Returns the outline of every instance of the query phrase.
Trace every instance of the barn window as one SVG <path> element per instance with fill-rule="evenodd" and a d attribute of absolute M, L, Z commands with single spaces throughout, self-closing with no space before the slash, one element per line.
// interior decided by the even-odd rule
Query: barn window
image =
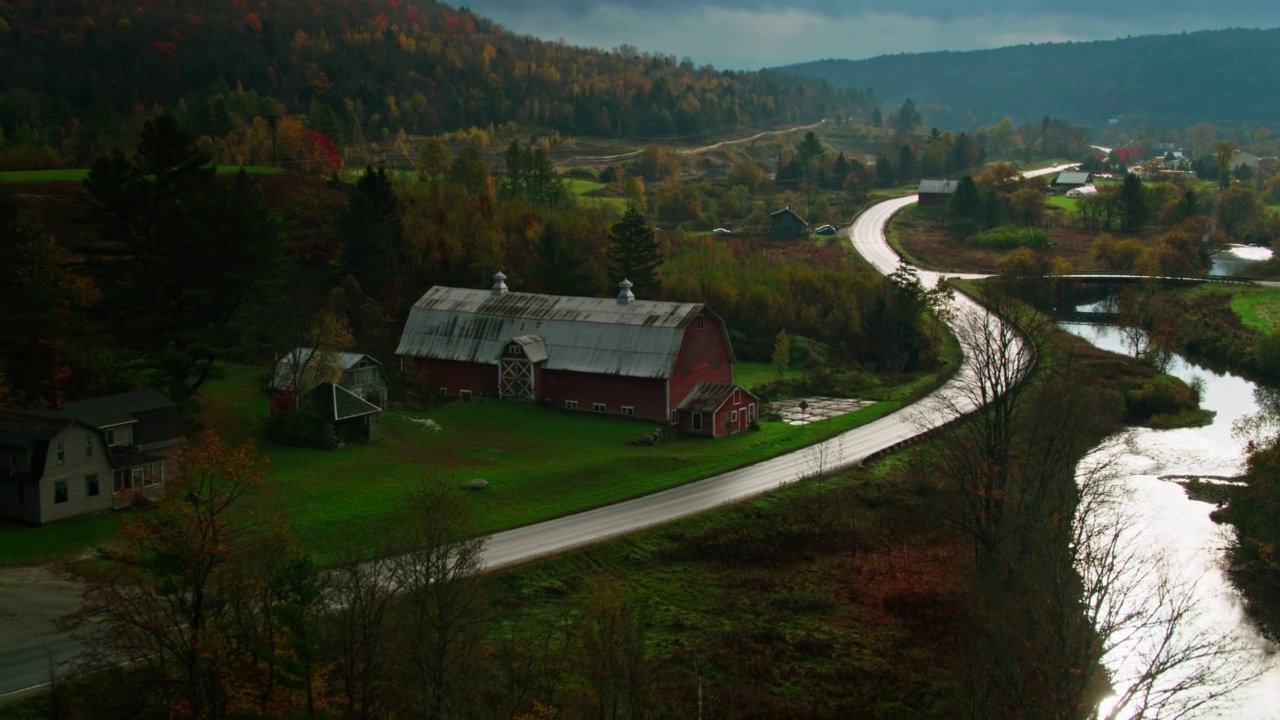
<path fill-rule="evenodd" d="M 621 406 L 621 414 L 625 416 L 634 416 L 634 407 L 630 406 Z"/>
<path fill-rule="evenodd" d="M 679 410 L 677 409 L 671 412 L 671 421 L 674 425 L 679 422 Z"/>
<path fill-rule="evenodd" d="M 755 423 L 755 403 L 748 404 L 748 423 Z"/>
<path fill-rule="evenodd" d="M 598 413 L 602 413 L 606 411 L 606 404 L 604 403 L 597 402 L 593 404 L 593 411 Z"/>
<path fill-rule="evenodd" d="M 570 410 L 576 410 L 578 407 L 578 402 L 575 400 L 564 400 L 564 408 Z"/>
<path fill-rule="evenodd" d="M 704 329 L 705 321 L 705 316 L 701 314 L 696 317 L 696 329 L 700 330 Z"/>
<path fill-rule="evenodd" d="M 447 397 L 448 393 L 448 389 L 449 388 L 441 386 L 443 387 L 439 387 L 439 395 L 442 397 Z"/>
<path fill-rule="evenodd" d="M 735 404 L 739 404 L 741 401 L 741 393 L 739 389 L 735 389 L 733 395 L 732 402 Z"/>
<path fill-rule="evenodd" d="M 510 355 L 521 355 L 522 351 L 521 347 L 517 344 L 510 344 L 508 350 Z"/>
<path fill-rule="evenodd" d="M 459 397 L 465 399 L 469 399 L 472 395 L 472 391 L 469 389 L 460 389 L 459 393 Z"/>
<path fill-rule="evenodd" d="M 54 490 L 54 504 L 62 504 L 68 502 L 68 491 L 67 482 L 64 480 L 55 481 Z"/>
<path fill-rule="evenodd" d="M 692 428 L 694 431 L 698 431 L 702 430 L 702 413 L 692 413 Z"/>
<path fill-rule="evenodd" d="M 734 410 L 730 412 L 730 422 L 736 423 L 738 419 L 738 410 Z"/>
<path fill-rule="evenodd" d="M 90 474 L 85 477 L 86 489 L 86 496 L 94 497 L 99 495 L 99 483 L 97 474 Z"/>
<path fill-rule="evenodd" d="M 63 464 L 65 460 L 65 448 L 63 440 L 58 440 L 56 444 L 56 460 L 57 464 Z"/>

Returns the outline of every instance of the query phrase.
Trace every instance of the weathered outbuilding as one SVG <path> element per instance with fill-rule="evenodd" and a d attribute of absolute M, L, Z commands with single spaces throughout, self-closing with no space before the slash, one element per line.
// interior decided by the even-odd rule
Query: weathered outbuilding
<path fill-rule="evenodd" d="M 776 237 L 794 237 L 808 234 L 808 225 L 802 217 L 788 207 L 770 213 L 770 235 Z"/>
<path fill-rule="evenodd" d="M 945 205 L 954 194 L 958 185 L 958 181 L 943 179 L 928 179 L 920 181 L 918 188 L 918 203 L 925 206 L 934 205 Z"/>

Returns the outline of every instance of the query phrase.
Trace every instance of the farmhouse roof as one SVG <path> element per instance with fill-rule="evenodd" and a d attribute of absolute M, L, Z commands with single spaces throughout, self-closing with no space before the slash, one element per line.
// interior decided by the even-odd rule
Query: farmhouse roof
<path fill-rule="evenodd" d="M 802 217 L 788 207 L 786 207 L 770 213 L 770 218 L 775 219 L 784 216 L 789 215 L 798 221 L 803 224 L 807 224 Z"/>
<path fill-rule="evenodd" d="M 142 390 L 103 396 L 67 403 L 57 408 L 42 408 L 25 411 L 28 415 L 61 420 L 76 420 L 87 426 L 100 430 L 132 424 L 132 444 L 142 450 L 148 450 L 174 446 L 186 442 L 181 416 L 175 403 L 157 389 L 148 388 Z"/>
<path fill-rule="evenodd" d="M 272 379 L 271 390 L 293 390 L 292 385 L 296 376 L 293 369 L 297 365 L 306 366 L 318 352 L 311 348 L 300 347 L 295 348 L 284 355 L 277 364 Z M 327 353 L 323 352 L 316 357 L 317 366 L 331 367 L 345 372 L 356 366 L 361 360 L 366 359 L 380 366 L 377 360 L 365 354 L 346 352 Z"/>
<path fill-rule="evenodd" d="M 486 364 L 498 364 L 504 344 L 515 341 L 523 345 L 531 358 L 545 356 L 545 369 L 661 379 L 669 378 L 687 326 L 702 311 L 715 317 L 703 304 L 634 300 L 622 305 L 613 298 L 593 298 L 510 292 L 495 297 L 490 291 L 435 286 L 412 306 L 396 355 Z M 722 321 L 718 323 L 726 345 L 733 353 Z"/>
<path fill-rule="evenodd" d="M 942 179 L 942 180 L 927 179 L 919 182 L 918 193 L 923 194 L 954 194 L 959 181 Z"/>

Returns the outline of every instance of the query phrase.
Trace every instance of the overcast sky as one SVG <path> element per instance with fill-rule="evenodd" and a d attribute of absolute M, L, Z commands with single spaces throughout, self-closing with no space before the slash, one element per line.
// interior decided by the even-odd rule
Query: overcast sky
<path fill-rule="evenodd" d="M 859 59 L 886 54 L 978 49 L 1029 43 L 1113 39 L 1118 37 L 1237 27 L 1280 28 L 1280 2 L 1270 0 L 1014 0 L 714 0 L 451 0 L 495 21 L 513 32 L 609 50 L 626 43 L 645 51 L 691 58 L 696 65 L 710 64 L 719 69 L 748 70 L 827 58 Z"/>

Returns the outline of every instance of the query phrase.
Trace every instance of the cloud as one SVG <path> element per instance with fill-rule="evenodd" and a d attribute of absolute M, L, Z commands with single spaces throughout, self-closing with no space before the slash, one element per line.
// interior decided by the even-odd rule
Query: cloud
<path fill-rule="evenodd" d="M 856 59 L 895 53 L 982 49 L 1016 44 L 1088 40 L 1233 27 L 1280 27 L 1280 4 L 1270 0 L 1233 0 L 1229 7 L 1208 7 L 1200 0 L 1162 0 L 1152 3 L 1109 0 L 1076 0 L 1068 5 L 1040 0 L 986 0 L 979 6 L 936 0 L 608 0 L 599 3 L 587 0 L 471 0 L 468 7 L 518 33 L 576 45 L 609 49 L 629 43 L 642 51 L 673 55 L 722 69 L 750 70 L 826 58 Z"/>

